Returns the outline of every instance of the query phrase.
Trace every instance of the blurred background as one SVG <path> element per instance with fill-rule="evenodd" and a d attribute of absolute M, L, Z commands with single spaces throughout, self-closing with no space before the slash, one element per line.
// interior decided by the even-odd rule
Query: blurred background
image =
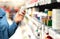
<path fill-rule="evenodd" d="M 21 21 L 21 25 L 19 24 L 17 29 L 14 35 L 9 38 L 10 39 L 53 39 L 51 38 L 56 39 L 60 39 L 60 23 L 59 25 L 60 21 L 60 0 L 0 0 L 0 8 L 2 8 L 7 11 L 9 12 L 7 13 L 18 13 L 22 11 L 23 8 L 26 12 L 26 13 L 22 22 Z M 10 20 L 9 23 L 10 24 L 11 24 Z M 8 8 L 7 10 L 5 9 Z M 15 14 L 14 15 L 15 17 Z"/>

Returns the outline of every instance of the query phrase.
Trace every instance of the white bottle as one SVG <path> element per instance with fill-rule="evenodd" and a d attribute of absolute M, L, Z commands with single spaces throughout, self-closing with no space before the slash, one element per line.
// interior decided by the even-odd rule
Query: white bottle
<path fill-rule="evenodd" d="M 25 7 L 22 6 L 19 11 L 19 14 L 22 14 L 23 11 L 24 13 Z"/>

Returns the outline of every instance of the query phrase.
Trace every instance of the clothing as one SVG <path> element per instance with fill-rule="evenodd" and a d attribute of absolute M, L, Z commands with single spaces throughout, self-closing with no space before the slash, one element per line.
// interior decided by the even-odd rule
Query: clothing
<path fill-rule="evenodd" d="M 6 12 L 2 9 L 0 7 L 0 39 L 9 39 L 14 33 L 17 28 L 18 27 L 16 23 L 14 21 L 12 25 L 9 25 L 7 21 L 6 14 L 5 16 Z"/>

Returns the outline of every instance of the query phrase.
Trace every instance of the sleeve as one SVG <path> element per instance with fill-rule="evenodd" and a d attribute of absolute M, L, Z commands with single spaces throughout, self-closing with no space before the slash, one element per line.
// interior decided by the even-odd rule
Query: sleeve
<path fill-rule="evenodd" d="M 9 30 L 8 34 L 9 38 L 14 34 L 18 26 L 14 21 L 13 24 L 9 26 Z"/>

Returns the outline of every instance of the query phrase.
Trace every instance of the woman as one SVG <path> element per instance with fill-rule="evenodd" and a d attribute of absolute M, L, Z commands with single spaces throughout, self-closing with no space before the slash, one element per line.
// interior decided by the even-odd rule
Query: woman
<path fill-rule="evenodd" d="M 7 9 L 6 9 L 6 12 L 2 8 L 0 8 L 0 39 L 9 39 L 15 33 L 15 31 L 17 29 L 18 26 L 16 25 L 23 20 L 23 18 L 25 14 L 25 12 L 21 14 L 17 14 L 13 20 L 12 24 L 10 25 L 8 24 L 8 21 L 7 21 L 7 15 L 6 14 L 8 14 L 10 16 L 8 17 L 9 19 L 12 20 L 10 19 L 12 16 L 10 13 L 8 13 Z M 11 16 L 10 15 L 11 15 Z"/>

